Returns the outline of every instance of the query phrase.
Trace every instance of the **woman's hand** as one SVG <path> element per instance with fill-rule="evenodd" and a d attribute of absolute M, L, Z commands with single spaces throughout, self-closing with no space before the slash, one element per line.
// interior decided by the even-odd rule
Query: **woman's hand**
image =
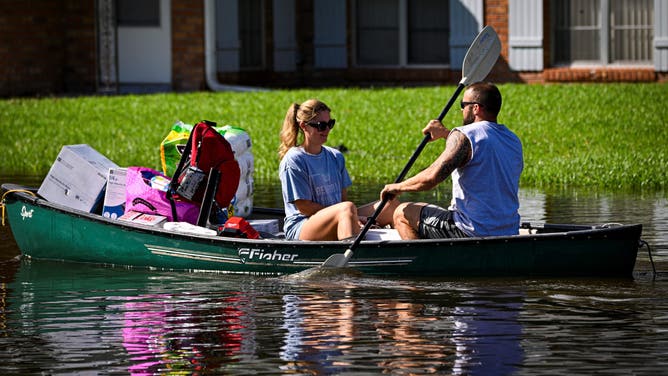
<path fill-rule="evenodd" d="M 303 199 L 295 200 L 294 203 L 298 210 L 304 215 L 308 217 L 312 216 L 319 211 L 325 207 L 312 201 Z"/>

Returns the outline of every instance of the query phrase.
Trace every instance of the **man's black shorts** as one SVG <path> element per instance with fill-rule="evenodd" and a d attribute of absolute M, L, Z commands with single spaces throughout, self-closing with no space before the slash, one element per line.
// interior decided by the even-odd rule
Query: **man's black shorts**
<path fill-rule="evenodd" d="M 425 239 L 450 238 L 467 238 L 468 236 L 456 226 L 453 217 L 454 212 L 435 205 L 430 204 L 422 208 L 420 215 L 420 219 L 418 231 L 420 238 Z"/>

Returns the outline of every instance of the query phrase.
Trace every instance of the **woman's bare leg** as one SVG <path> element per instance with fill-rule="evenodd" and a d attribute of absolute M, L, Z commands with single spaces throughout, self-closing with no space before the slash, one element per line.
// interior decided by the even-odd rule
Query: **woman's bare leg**
<path fill-rule="evenodd" d="M 338 240 L 348 238 L 357 235 L 360 231 L 357 210 L 354 204 L 349 201 L 345 201 L 322 209 L 313 215 L 303 224 L 300 234 L 300 240 Z"/>
<path fill-rule="evenodd" d="M 394 227 L 393 222 L 393 216 L 396 209 L 400 204 L 399 200 L 395 198 L 395 199 L 388 201 L 376 219 L 376 224 L 383 227 L 389 224 L 392 227 Z M 359 207 L 358 210 L 358 216 L 366 218 L 372 216 L 375 211 L 381 202 L 376 201 L 375 202 L 369 203 Z"/>

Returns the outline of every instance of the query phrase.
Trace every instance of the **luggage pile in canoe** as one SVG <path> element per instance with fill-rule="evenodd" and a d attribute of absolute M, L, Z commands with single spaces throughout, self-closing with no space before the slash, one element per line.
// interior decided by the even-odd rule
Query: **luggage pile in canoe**
<path fill-rule="evenodd" d="M 147 167 L 135 166 L 121 167 L 88 145 L 84 144 L 63 146 L 37 193 L 49 201 L 75 209 L 102 215 L 108 218 L 152 225 L 160 225 L 164 222 L 184 222 L 201 226 L 222 224 L 230 217 L 236 216 L 246 218 L 252 214 L 254 160 L 252 152 L 250 136 L 241 128 L 229 126 L 217 127 L 215 123 L 203 121 L 193 126 L 177 122 L 159 147 L 163 171 L 157 171 Z"/>

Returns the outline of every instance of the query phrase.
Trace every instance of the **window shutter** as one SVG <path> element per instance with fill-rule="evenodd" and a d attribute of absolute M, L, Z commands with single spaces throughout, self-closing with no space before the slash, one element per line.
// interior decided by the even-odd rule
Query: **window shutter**
<path fill-rule="evenodd" d="M 451 27 L 450 42 L 450 63 L 453 70 L 461 69 L 466 52 L 483 25 L 483 11 L 484 9 L 482 0 L 452 0 L 450 3 L 450 23 Z"/>
<path fill-rule="evenodd" d="M 511 69 L 519 71 L 539 71 L 543 70 L 543 58 L 544 54 L 543 39 L 543 2 L 532 0 L 509 0 L 509 64 Z"/>
<path fill-rule="evenodd" d="M 664 72 L 668 71 L 668 2 L 661 0 L 654 0 L 654 61 L 655 71 Z"/>
<path fill-rule="evenodd" d="M 314 64 L 316 68 L 347 68 L 346 32 L 347 25 L 346 6 L 346 1 L 314 0 Z"/>

